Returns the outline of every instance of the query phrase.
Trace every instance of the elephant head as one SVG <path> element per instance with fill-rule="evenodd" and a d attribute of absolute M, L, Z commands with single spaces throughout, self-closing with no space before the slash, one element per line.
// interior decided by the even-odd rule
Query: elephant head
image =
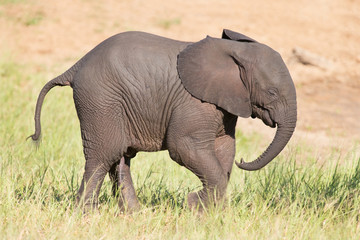
<path fill-rule="evenodd" d="M 278 155 L 290 140 L 296 126 L 297 116 L 297 108 L 295 87 L 289 72 L 279 53 L 269 47 L 241 34 L 228 30 L 223 30 L 222 39 L 208 37 L 198 42 L 189 45 L 178 55 L 178 72 L 184 87 L 195 97 L 204 101 L 217 105 L 232 114 L 245 118 L 249 117 L 260 118 L 267 125 L 277 129 L 274 139 L 261 156 L 251 162 L 235 162 L 239 168 L 252 171 L 264 167 Z"/>

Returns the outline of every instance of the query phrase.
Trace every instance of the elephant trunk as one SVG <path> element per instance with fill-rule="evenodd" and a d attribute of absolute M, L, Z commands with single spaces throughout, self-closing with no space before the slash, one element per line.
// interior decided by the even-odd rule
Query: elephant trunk
<path fill-rule="evenodd" d="M 277 123 L 277 130 L 274 139 L 262 155 L 261 155 L 255 160 L 251 162 L 244 162 L 242 158 L 240 162 L 236 162 L 236 164 L 239 168 L 250 171 L 258 170 L 264 167 L 276 157 L 283 149 L 286 145 L 290 139 L 295 129 L 296 125 L 297 116 L 297 112 L 296 101 L 287 113 L 283 121 Z"/>

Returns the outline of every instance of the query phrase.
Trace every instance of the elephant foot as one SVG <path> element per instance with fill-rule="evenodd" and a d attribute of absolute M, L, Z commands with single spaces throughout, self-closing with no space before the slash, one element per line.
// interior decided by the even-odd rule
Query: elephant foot
<path fill-rule="evenodd" d="M 216 196 L 216 193 L 210 191 L 210 192 L 203 189 L 204 190 L 202 190 L 198 192 L 193 192 L 189 194 L 187 199 L 189 209 L 194 210 L 199 210 L 197 211 L 201 213 L 206 209 L 216 207 L 224 207 L 226 202 L 225 198 L 220 196 Z"/>
<path fill-rule="evenodd" d="M 126 202 L 122 200 L 119 200 L 118 207 L 119 205 L 120 212 L 125 213 L 131 214 L 134 213 L 138 212 L 141 208 L 141 205 L 136 201 Z"/>
<path fill-rule="evenodd" d="M 75 206 L 83 212 L 83 214 L 87 214 L 93 212 L 99 211 L 99 204 L 97 202 L 91 201 L 90 200 L 84 201 L 82 198 L 78 197 L 77 196 Z"/>
<path fill-rule="evenodd" d="M 202 211 L 203 213 L 204 208 L 206 208 L 204 201 L 200 198 L 201 191 L 199 192 L 193 192 L 188 194 L 187 201 L 189 209 L 194 210 L 196 210 L 201 213 Z"/>

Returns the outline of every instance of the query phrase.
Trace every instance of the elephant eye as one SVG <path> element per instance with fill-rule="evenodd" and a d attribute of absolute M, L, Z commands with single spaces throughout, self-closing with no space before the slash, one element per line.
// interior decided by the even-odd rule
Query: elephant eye
<path fill-rule="evenodd" d="M 278 95 L 277 90 L 277 89 L 272 88 L 268 90 L 268 94 L 272 97 L 276 97 Z"/>

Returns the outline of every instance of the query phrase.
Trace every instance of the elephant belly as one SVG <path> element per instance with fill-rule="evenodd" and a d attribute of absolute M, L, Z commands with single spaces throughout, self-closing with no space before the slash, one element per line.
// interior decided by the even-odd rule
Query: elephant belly
<path fill-rule="evenodd" d="M 128 147 L 129 153 L 142 151 L 151 152 L 163 150 L 167 149 L 166 144 L 166 132 L 170 119 L 173 108 L 173 105 L 170 100 L 162 101 L 158 96 L 152 97 L 144 92 L 141 100 L 135 101 L 134 100 L 130 103 L 126 100 L 127 104 L 122 106 L 122 118 L 126 123 L 125 131 L 128 142 Z M 169 99 L 169 97 L 165 97 L 165 99 Z M 142 99 L 146 99 L 146 101 L 142 101 Z"/>

